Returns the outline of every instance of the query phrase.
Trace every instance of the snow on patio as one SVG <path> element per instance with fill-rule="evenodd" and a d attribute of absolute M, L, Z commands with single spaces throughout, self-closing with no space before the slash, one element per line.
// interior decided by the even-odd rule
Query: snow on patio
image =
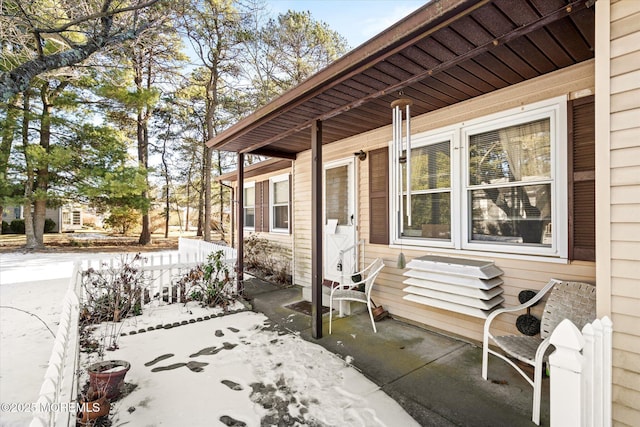
<path fill-rule="evenodd" d="M 272 425 L 347 425 L 351 426 L 394 425 L 417 425 L 413 419 L 392 399 L 342 359 L 319 346 L 290 333 L 278 330 L 263 314 L 245 311 L 166 329 L 156 329 L 157 325 L 184 321 L 217 312 L 198 307 L 191 303 L 150 307 L 144 315 L 129 319 L 122 329 L 128 335 L 118 338 L 119 349 L 106 353 L 105 359 L 121 359 L 132 363 L 125 382 L 136 386 L 130 393 L 113 402 L 111 412 L 114 425 Z M 38 281 L 44 279 L 62 279 L 71 275 L 72 260 L 105 256 L 103 254 L 0 254 L 0 300 L 2 305 L 17 306 L 38 313 L 54 332 L 67 280 Z M 2 309 L 0 376 L 2 384 L 0 397 L 3 402 L 35 402 L 54 340 L 40 321 L 20 312 Z M 30 414 L 2 413 L 0 419 L 1 426 L 27 425 Z M 85 368 L 95 356 L 82 355 L 82 364 Z M 128 334 L 153 325 L 154 330 L 143 333 Z M 81 389 L 86 375 L 80 381 Z"/>
<path fill-rule="evenodd" d="M 195 425 L 228 424 L 236 420 L 249 426 L 268 425 L 347 425 L 351 426 L 400 425 L 416 425 L 399 405 L 342 359 L 318 346 L 292 334 L 277 331 L 263 314 L 245 311 L 187 325 L 121 337 L 118 350 L 108 353 L 109 358 L 129 361 L 132 367 L 124 381 L 138 385 L 131 393 L 115 403 L 114 424 L 149 425 Z"/>

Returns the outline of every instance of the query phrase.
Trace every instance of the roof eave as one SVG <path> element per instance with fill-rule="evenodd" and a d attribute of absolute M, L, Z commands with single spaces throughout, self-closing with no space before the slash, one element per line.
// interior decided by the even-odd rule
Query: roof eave
<path fill-rule="evenodd" d="M 273 117 L 297 105 L 332 83 L 346 79 L 355 70 L 370 66 L 391 50 L 417 34 L 424 33 L 427 28 L 436 26 L 462 10 L 479 7 L 490 0 L 433 0 L 410 15 L 380 33 L 303 82 L 235 124 L 207 142 L 207 146 L 219 150 L 223 150 L 235 139 L 268 121 Z"/>

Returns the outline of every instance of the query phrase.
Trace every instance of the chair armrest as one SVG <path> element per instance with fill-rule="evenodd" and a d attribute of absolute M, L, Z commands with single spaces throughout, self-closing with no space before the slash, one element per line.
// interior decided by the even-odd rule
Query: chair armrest
<path fill-rule="evenodd" d="M 331 288 L 330 297 L 332 298 L 336 290 L 353 290 L 356 286 L 357 288 L 358 283 L 362 283 L 360 282 L 352 284 L 339 284 Z"/>
<path fill-rule="evenodd" d="M 562 281 L 556 279 L 551 279 L 540 291 L 539 290 L 533 298 L 526 302 L 522 304 L 513 307 L 505 308 L 498 309 L 491 312 L 487 318 L 485 322 L 485 333 L 488 332 L 490 323 L 499 315 L 504 313 L 520 311 L 527 308 L 532 306 L 538 302 L 551 288 Z"/>
<path fill-rule="evenodd" d="M 543 340 L 539 345 L 536 351 L 535 360 L 537 361 L 541 357 L 543 357 L 548 348 L 551 344 L 550 340 L 550 336 L 549 336 Z"/>

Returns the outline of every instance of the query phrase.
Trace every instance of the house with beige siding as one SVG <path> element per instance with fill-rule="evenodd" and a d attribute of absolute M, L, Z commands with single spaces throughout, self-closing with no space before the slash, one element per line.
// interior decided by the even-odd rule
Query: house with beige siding
<path fill-rule="evenodd" d="M 269 159 L 247 167 L 244 171 L 242 182 L 242 207 L 240 213 L 243 225 L 242 230 L 245 242 L 249 238 L 259 239 L 263 243 L 256 246 L 256 250 L 267 250 L 272 263 L 278 264 L 274 267 L 293 272 L 293 228 L 292 179 L 292 160 Z M 231 187 L 231 200 L 235 201 L 240 188 L 237 172 L 233 172 L 220 175 L 214 178 L 223 185 Z M 235 211 L 232 215 L 231 236 L 226 236 L 236 246 L 237 242 L 235 227 L 237 217 Z"/>
<path fill-rule="evenodd" d="M 609 316 L 613 322 L 613 353 L 612 416 L 614 425 L 640 425 L 640 161 L 640 2 L 633 0 L 528 0 L 496 1 L 434 0 L 208 142 L 212 148 L 237 152 L 239 165 L 249 153 L 290 160 L 293 282 L 303 287 L 305 297 L 313 302 L 312 330 L 315 337 L 321 337 L 325 327 L 321 313 L 322 281 L 363 266 L 378 256 L 386 262 L 372 297 L 398 319 L 476 342 L 482 339 L 484 318 L 493 308 L 517 305 L 521 290 L 540 290 L 552 277 L 596 284 L 598 317 Z M 429 258 L 488 263 L 501 271 L 495 293 L 480 305 L 447 297 L 447 293 L 418 290 L 410 282 L 417 259 Z M 496 324 L 497 333 L 518 333 L 515 314 Z M 242 240 L 247 216 L 240 205 L 237 236 Z M 238 184 L 246 180 L 243 166 L 236 173 Z M 392 105 L 403 108 L 392 116 Z M 541 307 L 533 307 L 532 313 L 539 316 Z M 403 125 L 395 131 L 394 121 Z"/>

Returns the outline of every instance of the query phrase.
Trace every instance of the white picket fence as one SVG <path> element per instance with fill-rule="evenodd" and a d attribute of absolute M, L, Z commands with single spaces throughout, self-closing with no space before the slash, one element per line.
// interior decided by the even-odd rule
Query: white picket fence
<path fill-rule="evenodd" d="M 556 349 L 549 357 L 550 371 L 550 418 L 552 427 L 610 427 L 612 420 L 611 404 L 612 400 L 611 390 L 612 380 L 612 321 L 606 316 L 584 326 L 581 332 L 571 321 L 566 319 L 559 324 L 549 339 Z"/>
<path fill-rule="evenodd" d="M 36 405 L 30 427 L 76 426 L 76 413 L 75 406 L 78 388 L 76 372 L 78 368 L 79 342 L 78 330 L 80 305 L 86 291 L 82 285 L 82 272 L 90 268 L 106 272 L 113 271 L 126 262 L 132 262 L 133 255 L 121 255 L 107 259 L 87 260 L 75 263 L 67 292 L 64 299 L 62 312 L 52 351 Z M 180 289 L 176 282 L 179 277 L 200 263 L 204 262 L 211 252 L 222 250 L 231 275 L 235 278 L 234 267 L 236 255 L 235 249 L 220 245 L 189 239 L 180 239 L 178 253 L 143 254 L 141 260 L 134 263 L 144 274 L 144 286 L 141 294 L 143 311 L 145 304 L 155 306 L 167 303 L 184 302 L 184 297 L 188 297 L 189 289 Z"/>
<path fill-rule="evenodd" d="M 78 275 L 78 265 L 76 265 L 64 299 L 60 319 L 47 369 L 45 375 L 34 410 L 34 416 L 29 427 L 62 426 L 76 425 L 76 414 L 75 407 L 70 406 L 72 402 L 76 402 L 77 389 L 76 372 L 78 363 L 79 341 L 78 330 L 79 312 L 78 283 L 75 279 Z M 67 403 L 66 407 L 60 406 Z"/>
<path fill-rule="evenodd" d="M 229 262 L 233 261 L 237 259 L 237 253 L 236 249 L 231 247 L 214 243 L 193 239 L 179 237 L 179 246 L 178 253 L 182 256 L 189 256 L 193 257 L 195 261 L 204 262 L 211 252 L 224 251 L 224 258 Z"/>

